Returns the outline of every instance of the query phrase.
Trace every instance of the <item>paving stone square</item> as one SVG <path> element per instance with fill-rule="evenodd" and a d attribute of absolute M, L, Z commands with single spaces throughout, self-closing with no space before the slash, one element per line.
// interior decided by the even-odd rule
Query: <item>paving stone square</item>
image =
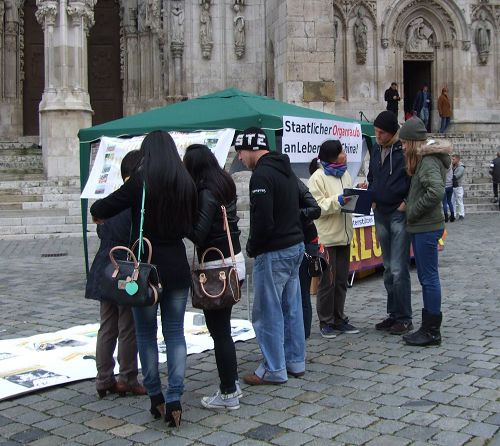
<path fill-rule="evenodd" d="M 94 379 L 66 384 L 0 402 L 0 445 L 66 446 L 77 445 L 119 446 L 138 445 L 186 446 L 225 445 L 252 446 L 275 445 L 296 446 L 351 445 L 411 446 L 434 445 L 500 446 L 500 327 L 499 282 L 500 214 L 478 214 L 448 225 L 444 249 L 439 255 L 443 302 L 442 345 L 429 348 L 414 348 L 404 345 L 400 337 L 377 332 L 373 325 L 385 317 L 386 296 L 380 271 L 356 282 L 347 295 L 346 310 L 351 322 L 362 330 L 357 335 L 338 335 L 335 339 L 324 339 L 320 336 L 317 318 L 313 315 L 312 333 L 308 343 L 307 373 L 300 379 L 291 378 L 285 385 L 253 387 L 242 384 L 244 394 L 239 411 L 223 412 L 202 408 L 200 398 L 216 390 L 218 378 L 213 351 L 188 357 L 182 423 L 180 429 L 170 429 L 162 422 L 151 419 L 147 397 L 118 397 L 114 395 L 101 399 L 96 395 Z M 80 240 L 62 238 L 50 240 L 0 241 L 0 339 L 10 339 L 99 321 L 98 303 L 83 299 L 85 280 L 82 244 Z M 261 357 L 257 341 L 236 344 L 240 377 L 256 369 Z M 411 270 L 414 325 L 419 327 L 422 298 L 414 265 Z M 247 318 L 245 297 L 234 309 L 234 317 Z M 64 258 L 40 257 L 49 251 L 68 253 Z M 89 247 L 92 258 L 98 241 L 91 237 Z M 161 365 L 162 380 L 166 382 L 166 367 Z M 250 302 L 254 298 L 249 284 Z"/>

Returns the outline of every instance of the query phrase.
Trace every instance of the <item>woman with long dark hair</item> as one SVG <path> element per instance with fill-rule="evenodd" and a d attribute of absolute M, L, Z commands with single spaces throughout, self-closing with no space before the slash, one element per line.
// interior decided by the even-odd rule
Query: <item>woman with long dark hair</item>
<path fill-rule="evenodd" d="M 193 225 L 197 210 L 197 199 L 196 188 L 190 176 L 183 165 L 172 137 L 167 132 L 158 130 L 147 135 L 141 145 L 142 162 L 126 183 L 109 196 L 94 203 L 91 208 L 91 213 L 95 222 L 99 223 L 127 208 L 132 208 L 132 229 L 134 241 L 138 236 L 143 186 L 146 193 L 144 223 L 144 236 L 151 241 L 153 248 L 152 263 L 157 265 L 163 287 L 162 297 L 159 303 L 163 335 L 167 350 L 168 383 L 167 392 L 163 394 L 158 368 L 157 329 L 157 314 L 158 304 L 150 307 L 133 307 L 133 311 L 138 349 L 142 367 L 143 381 L 151 401 L 150 411 L 155 418 L 163 417 L 170 426 L 180 426 L 182 411 L 180 400 L 184 390 L 184 380 L 186 360 L 186 346 L 183 326 L 186 303 L 190 285 L 190 271 L 182 239 L 192 231 Z"/>
<path fill-rule="evenodd" d="M 199 208 L 198 217 L 190 237 L 195 244 L 199 262 L 206 249 L 214 247 L 220 250 L 226 259 L 226 263 L 231 264 L 229 244 L 224 224 L 221 206 L 225 205 L 239 279 L 245 279 L 245 262 L 241 249 L 239 238 L 238 219 L 236 209 L 236 186 L 230 175 L 220 167 L 216 158 L 207 146 L 199 144 L 188 146 L 184 158 L 184 164 L 192 177 L 197 187 Z M 214 341 L 215 357 L 220 380 L 219 390 L 212 396 L 203 397 L 201 402 L 204 407 L 209 408 L 234 410 L 239 408 L 239 399 L 241 395 L 238 380 L 236 355 L 234 343 L 231 336 L 231 307 L 217 310 L 204 310 L 207 327 Z M 215 252 L 209 251 L 205 257 L 204 267 L 219 266 L 221 261 Z"/>
<path fill-rule="evenodd" d="M 325 248 L 329 267 L 322 274 L 318 288 L 317 297 L 317 311 L 320 324 L 321 335 L 326 338 L 335 338 L 337 333 L 359 333 L 358 329 L 349 323 L 348 319 L 344 312 L 347 289 L 350 255 L 350 245 L 353 233 L 352 214 L 341 212 L 342 206 L 349 201 L 350 197 L 344 197 L 343 190 L 352 187 L 352 180 L 347 169 L 347 158 L 341 144 L 338 140 L 327 140 L 322 143 L 317 157 L 311 161 L 309 170 L 312 175 L 309 181 L 309 190 L 321 209 L 321 215 L 315 222 L 319 237 L 319 241 Z"/>

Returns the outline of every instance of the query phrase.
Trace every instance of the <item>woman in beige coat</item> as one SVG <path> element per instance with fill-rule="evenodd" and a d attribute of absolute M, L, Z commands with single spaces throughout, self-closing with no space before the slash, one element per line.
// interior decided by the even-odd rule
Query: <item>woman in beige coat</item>
<path fill-rule="evenodd" d="M 341 208 L 350 198 L 343 196 L 343 189 L 352 187 L 352 179 L 347 171 L 346 156 L 339 141 L 335 140 L 327 140 L 321 144 L 318 157 L 311 161 L 309 170 L 312 175 L 309 181 L 309 189 L 321 209 L 321 216 L 315 222 L 318 231 L 319 241 L 326 248 L 326 255 L 329 265 L 327 270 L 323 271 L 318 288 L 317 299 L 317 311 L 320 324 L 321 335 L 326 338 L 335 338 L 337 333 L 356 333 L 360 331 L 350 324 L 344 312 L 350 259 L 350 246 L 353 230 L 351 213 L 341 213 Z"/>

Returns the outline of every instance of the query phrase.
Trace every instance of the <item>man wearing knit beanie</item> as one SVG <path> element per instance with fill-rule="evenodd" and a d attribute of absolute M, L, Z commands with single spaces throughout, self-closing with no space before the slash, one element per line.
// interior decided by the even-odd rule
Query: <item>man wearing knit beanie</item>
<path fill-rule="evenodd" d="M 384 265 L 384 283 L 387 293 L 387 317 L 381 322 L 375 325 L 377 330 L 386 331 L 395 335 L 402 335 L 412 330 L 411 285 L 410 281 L 409 266 L 410 237 L 406 230 L 405 200 L 407 196 L 410 184 L 410 179 L 406 173 L 404 156 L 401 143 L 398 137 L 399 126 L 396 115 L 390 111 L 383 111 L 376 118 L 374 122 L 376 139 L 377 144 L 372 148 L 368 176 L 368 189 L 372 192 L 375 223 L 377 238 L 381 246 Z"/>

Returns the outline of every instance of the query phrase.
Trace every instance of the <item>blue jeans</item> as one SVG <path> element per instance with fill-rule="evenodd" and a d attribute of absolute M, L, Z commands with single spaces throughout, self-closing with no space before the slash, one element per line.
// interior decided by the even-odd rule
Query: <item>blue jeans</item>
<path fill-rule="evenodd" d="M 425 107 L 424 106 L 421 110 L 420 114 L 420 118 L 424 123 L 426 127 L 427 127 L 429 119 L 429 109 Z"/>
<path fill-rule="evenodd" d="M 157 335 L 157 309 L 159 304 L 163 335 L 166 346 L 168 373 L 168 387 L 165 397 L 165 402 L 179 401 L 184 391 L 184 380 L 186 364 L 186 344 L 184 334 L 184 316 L 189 288 L 184 289 L 165 290 L 158 305 L 147 307 L 136 307 L 132 309 L 135 323 L 137 344 L 142 368 L 143 383 L 151 397 L 162 393 L 161 383 L 159 373 Z"/>
<path fill-rule="evenodd" d="M 252 322 L 263 357 L 263 361 L 254 373 L 265 380 L 283 382 L 287 380 L 287 370 L 294 373 L 299 373 L 305 371 L 305 344 L 304 327 L 299 278 L 298 274 L 304 251 L 304 245 L 302 242 L 287 248 L 269 252 L 256 256 L 253 273 L 254 292 L 255 296 L 252 317 Z"/>
<path fill-rule="evenodd" d="M 384 269 L 384 283 L 387 293 L 387 312 L 391 318 L 401 322 L 407 322 L 412 320 L 411 292 L 411 286 L 409 270 L 410 250 L 410 237 L 406 229 L 406 213 L 396 210 L 391 213 L 382 213 L 376 209 L 374 211 L 376 234 L 382 250 Z"/>
<path fill-rule="evenodd" d="M 439 133 L 445 133 L 446 130 L 449 125 L 450 121 L 450 117 L 441 117 L 441 123 Z"/>
<path fill-rule="evenodd" d="M 416 263 L 418 279 L 422 287 L 423 301 L 424 309 L 428 312 L 435 315 L 439 315 L 441 311 L 441 289 L 438 268 L 438 240 L 443 236 L 443 229 L 435 231 L 411 234 L 411 239 Z"/>
<path fill-rule="evenodd" d="M 445 195 L 444 195 L 442 203 L 443 209 L 444 214 L 447 215 L 448 213 L 448 207 L 450 211 L 450 214 L 454 214 L 454 209 L 452 200 L 453 192 L 453 187 L 451 186 L 445 188 Z"/>

